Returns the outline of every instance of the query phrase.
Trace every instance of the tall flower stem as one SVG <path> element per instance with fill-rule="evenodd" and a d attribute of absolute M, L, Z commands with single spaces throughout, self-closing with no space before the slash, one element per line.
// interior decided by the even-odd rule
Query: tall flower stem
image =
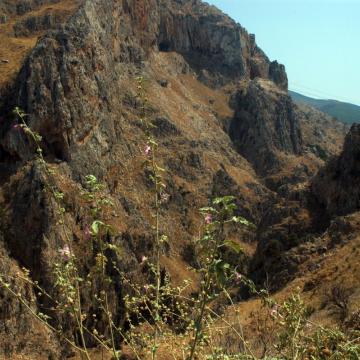
<path fill-rule="evenodd" d="M 203 285 L 201 288 L 201 298 L 199 308 L 199 313 L 195 321 L 194 327 L 195 327 L 194 337 L 193 341 L 191 345 L 190 352 L 189 357 L 188 355 L 187 360 L 193 360 L 195 355 L 196 350 L 202 331 L 203 319 L 205 314 L 207 301 L 208 301 L 208 296 L 210 285 L 211 278 L 207 273 L 205 276 L 205 280 Z"/>
<path fill-rule="evenodd" d="M 152 359 L 154 360 L 156 359 L 157 345 L 158 347 L 157 340 L 159 334 L 158 323 L 160 316 L 159 312 L 160 302 L 161 277 L 160 260 L 160 247 L 159 220 L 159 183 L 158 178 L 156 161 L 155 154 L 155 146 L 152 152 L 152 169 L 154 173 L 155 189 L 155 198 L 154 196 L 155 204 L 155 262 L 156 270 L 155 268 L 156 288 L 155 313 L 155 317 L 154 321 L 155 323 L 153 341 L 152 355 Z"/>
<path fill-rule="evenodd" d="M 144 79 L 141 77 L 138 78 L 138 96 L 141 102 L 141 120 L 144 126 L 145 134 L 147 138 L 147 143 L 145 149 L 145 155 L 149 158 L 148 163 L 152 173 L 151 177 L 154 187 L 154 208 L 155 212 L 154 214 L 155 222 L 154 226 L 155 232 L 155 242 L 153 258 L 154 258 L 155 292 L 154 313 L 154 331 L 152 337 L 152 347 L 151 352 L 152 360 L 156 360 L 157 357 L 158 341 L 160 330 L 159 324 L 160 320 L 161 294 L 161 266 L 160 262 L 161 250 L 161 245 L 162 241 L 160 235 L 160 203 L 161 186 L 163 186 L 161 179 L 161 171 L 164 171 L 158 165 L 156 157 L 157 149 L 157 144 L 150 131 L 153 126 L 150 120 L 148 119 L 146 111 L 147 100 L 144 87 Z"/>

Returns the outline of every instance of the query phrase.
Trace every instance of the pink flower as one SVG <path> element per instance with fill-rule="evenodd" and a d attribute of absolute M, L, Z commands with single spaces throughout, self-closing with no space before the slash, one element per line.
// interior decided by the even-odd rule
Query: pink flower
<path fill-rule="evenodd" d="M 146 156 L 150 156 L 149 155 L 151 151 L 151 146 L 148 144 L 146 144 L 144 149 L 144 153 Z"/>
<path fill-rule="evenodd" d="M 143 287 L 146 293 L 149 289 L 151 287 L 147 284 L 146 283 Z"/>
<path fill-rule="evenodd" d="M 212 215 L 211 214 L 207 214 L 205 217 L 205 223 L 208 224 L 212 223 L 213 219 Z"/>
<path fill-rule="evenodd" d="M 70 249 L 68 245 L 65 245 L 63 248 L 58 250 L 60 255 L 61 255 L 64 261 L 66 261 L 70 260 L 71 254 L 71 253 Z"/>
<path fill-rule="evenodd" d="M 91 233 L 89 225 L 86 225 L 84 229 L 84 235 L 86 240 L 90 239 L 91 237 Z"/>
<path fill-rule="evenodd" d="M 15 130 L 22 130 L 22 126 L 19 124 L 15 124 L 11 127 Z"/>
<path fill-rule="evenodd" d="M 237 272 L 235 272 L 235 276 L 234 277 L 235 281 L 237 284 L 241 282 L 242 278 L 242 274 L 241 274 Z"/>
<path fill-rule="evenodd" d="M 141 258 L 141 264 L 143 264 L 149 259 L 147 257 L 143 255 Z"/>

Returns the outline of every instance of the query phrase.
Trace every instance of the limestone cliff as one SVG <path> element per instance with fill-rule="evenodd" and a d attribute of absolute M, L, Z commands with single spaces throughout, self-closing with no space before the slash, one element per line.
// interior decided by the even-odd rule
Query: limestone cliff
<path fill-rule="evenodd" d="M 230 136 L 239 152 L 251 163 L 260 175 L 264 175 L 274 169 L 278 170 L 285 165 L 280 163 L 278 153 L 299 155 L 303 152 L 300 124 L 295 112 L 295 107 L 287 93 L 283 91 L 270 82 L 258 79 L 247 83 L 235 93 L 232 100 L 235 110 L 234 118 L 231 123 L 229 128 Z"/>
<path fill-rule="evenodd" d="M 27 60 L 19 76 L 16 103 L 29 114 L 29 124 L 44 137 L 48 152 L 60 159 L 75 162 L 86 153 L 88 158 L 86 162 L 92 167 L 91 162 L 99 162 L 99 154 L 94 154 L 89 151 L 89 145 L 80 143 L 87 137 L 93 138 L 92 133 L 95 128 L 99 127 L 102 133 L 101 137 L 108 140 L 99 143 L 105 153 L 114 141 L 114 113 L 119 110 L 119 100 L 116 95 L 122 92 L 123 80 L 135 75 L 144 65 L 152 51 L 174 51 L 182 55 L 199 78 L 207 83 L 219 85 L 242 78 L 256 77 L 273 78 L 282 88 L 286 88 L 286 75 L 282 66 L 271 64 L 268 59 L 257 47 L 253 36 L 248 35 L 244 29 L 216 9 L 200 2 L 180 1 L 166 1 L 159 4 L 155 1 L 126 1 L 122 4 L 110 1 L 86 1 L 64 26 L 57 30 L 47 33 L 38 43 Z M 20 148 L 11 132 L 2 142 L 4 151 L 25 158 L 29 155 Z M 96 151 L 100 150 L 98 145 Z"/>
<path fill-rule="evenodd" d="M 319 115 L 317 125 L 311 124 L 312 114 L 296 107 L 287 95 L 287 78 L 284 66 L 269 60 L 245 29 L 215 8 L 196 0 L 57 0 L 10 1 L 0 0 L 0 8 L 7 17 L 0 27 L 0 37 L 6 45 L 0 52 L 7 61 L 0 64 L 0 152 L 1 260 L 5 270 L 20 271 L 23 266 L 30 270 L 30 276 L 52 294 L 53 288 L 52 266 L 67 237 L 72 240 L 84 276 L 94 268 L 94 254 L 86 234 L 89 218 L 81 193 L 85 190 L 85 175 L 94 174 L 105 186 L 103 191 L 114 205 L 104 216 L 114 231 L 107 241 L 122 248 L 123 254 L 108 254 L 119 268 L 141 278 L 141 256 L 151 254 L 153 248 L 151 202 L 148 175 L 142 166 L 146 137 L 140 121 L 142 106 L 137 95 L 136 76 L 144 76 L 148 101 L 146 115 L 158 126 L 152 130 L 159 144 L 159 163 L 168 170 L 164 178 L 168 199 L 161 214 L 161 231 L 169 236 L 169 246 L 162 256 L 162 265 L 175 283 L 183 276 L 191 276 L 188 249 L 201 221 L 198 210 L 216 195 L 235 195 L 239 213 L 260 226 L 257 234 L 249 232 L 234 232 L 233 237 L 250 248 L 242 269 L 245 273 L 259 239 L 256 267 L 264 272 L 263 250 L 269 239 L 280 233 L 283 244 L 289 244 L 288 235 L 299 229 L 307 229 L 305 202 L 301 187 L 324 163 L 323 153 L 330 156 L 339 152 L 344 131 Z M 45 342 L 35 336 L 30 343 L 21 326 L 16 327 L 15 334 L 0 326 L 3 355 L 24 354 L 39 358 L 59 354 L 60 340 L 44 328 L 29 322 L 29 334 L 45 334 L 49 340 Z M 54 186 L 64 193 L 65 225 L 60 227 L 56 214 L 59 209 L 45 189 L 47 180 L 34 159 L 34 145 L 20 129 L 11 111 L 17 105 L 26 112 L 26 123 L 42 136 L 41 146 L 53 175 Z M 123 321 L 123 295 L 128 290 L 117 274 L 109 272 L 113 282 L 109 291 L 114 320 L 120 326 Z M 1 316 L 10 324 L 21 312 L 28 322 L 23 308 L 0 290 L 0 296 L 11 308 L 1 307 Z M 47 312 L 46 303 L 28 288 L 28 295 L 36 308 Z M 71 321 L 54 315 L 54 320 L 71 333 Z M 91 295 L 85 294 L 84 309 L 90 310 L 94 305 Z M 324 141 L 319 150 L 315 130 L 321 130 Z M 289 224 L 293 225 L 288 233 L 283 229 Z M 25 284 L 19 284 L 21 291 L 27 291 Z M 25 350 L 19 344 L 26 341 Z M 233 255 L 232 261 L 240 261 Z"/>

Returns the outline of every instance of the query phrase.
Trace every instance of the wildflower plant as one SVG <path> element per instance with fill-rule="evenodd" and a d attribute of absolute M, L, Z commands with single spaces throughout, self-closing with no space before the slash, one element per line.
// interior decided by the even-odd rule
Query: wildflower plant
<path fill-rule="evenodd" d="M 84 178 L 82 196 L 85 206 L 85 219 L 82 225 L 84 239 L 93 256 L 87 270 L 83 269 L 65 225 L 65 194 L 57 188 L 53 170 L 45 161 L 41 145 L 42 138 L 27 125 L 25 113 L 16 107 L 15 111 L 18 121 L 13 130 L 23 132 L 35 146 L 36 159 L 46 177 L 46 188 L 56 203 L 57 224 L 62 227 L 66 239 L 57 250 L 57 257 L 53 267 L 54 283 L 54 292 L 50 294 L 31 279 L 29 271 L 24 269 L 22 279 L 31 284 L 38 294 L 48 300 L 52 307 L 48 313 L 37 311 L 11 285 L 4 274 L 0 274 L 0 285 L 21 302 L 29 312 L 87 360 L 92 358 L 87 345 L 94 344 L 112 355 L 112 359 L 117 360 L 122 357 L 122 345 L 126 345 L 137 360 L 159 358 L 159 348 L 167 348 L 168 358 L 187 360 L 203 359 L 212 360 L 258 359 L 244 335 L 238 310 L 231 296 L 232 287 L 247 286 L 253 295 L 261 298 L 264 307 L 268 308 L 270 322 L 278 335 L 271 345 L 266 344 L 265 351 L 261 358 L 291 360 L 358 359 L 360 355 L 359 332 L 346 333 L 339 330 L 330 330 L 312 324 L 309 319 L 310 313 L 299 294 L 293 294 L 280 305 L 263 289 L 258 290 L 253 282 L 223 259 L 227 248 L 240 256 L 242 249 L 238 242 L 228 237 L 230 229 L 235 225 L 253 227 L 245 218 L 236 215 L 235 197 L 231 196 L 218 197 L 210 201 L 209 206 L 200 209 L 202 220 L 200 235 L 194 240 L 195 265 L 193 269 L 198 280 L 197 290 L 189 295 L 190 280 L 184 279 L 182 284 L 175 286 L 170 277 L 161 264 L 161 257 L 170 239 L 161 230 L 161 208 L 171 200 L 166 190 L 165 169 L 160 166 L 159 145 L 152 135 L 153 124 L 147 114 L 147 100 L 144 77 L 138 77 L 137 82 L 140 117 L 145 136 L 141 152 L 151 185 L 151 199 L 149 203 L 152 210 L 153 247 L 151 253 L 142 254 L 138 256 L 142 277 L 134 280 L 129 274 L 118 268 L 118 264 L 110 258 L 109 254 L 120 255 L 122 250 L 112 240 L 113 230 L 106 220 L 106 214 L 113 206 L 104 186 L 93 174 Z M 127 291 L 123 296 L 125 324 L 115 320 L 118 309 L 112 307 L 113 281 L 109 269 L 118 276 Z M 243 348 L 237 353 L 231 353 L 216 342 L 216 337 L 225 335 L 224 329 L 231 332 Z M 236 315 L 237 326 L 233 324 L 215 310 L 213 305 L 220 299 L 226 299 Z M 55 316 L 63 316 L 71 320 L 72 336 L 65 331 Z M 94 298 L 92 307 L 83 308 L 83 293 L 91 293 Z M 311 333 L 306 330 L 309 324 L 316 329 Z M 266 324 L 266 332 L 270 329 Z"/>

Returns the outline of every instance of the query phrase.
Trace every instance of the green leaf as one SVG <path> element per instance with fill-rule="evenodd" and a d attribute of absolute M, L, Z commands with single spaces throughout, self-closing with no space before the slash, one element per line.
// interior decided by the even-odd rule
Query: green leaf
<path fill-rule="evenodd" d="M 97 220 L 93 222 L 91 226 L 91 234 L 94 236 L 98 235 L 100 227 L 106 225 L 102 222 Z"/>
<path fill-rule="evenodd" d="M 230 267 L 230 265 L 219 259 L 214 262 L 214 269 L 217 280 L 221 285 L 225 284 L 227 279 L 227 273 Z"/>
<path fill-rule="evenodd" d="M 161 235 L 160 238 L 160 243 L 168 243 L 168 236 L 166 235 Z"/>
<path fill-rule="evenodd" d="M 150 128 L 156 128 L 158 127 L 151 122 L 148 122 L 149 129 Z"/>
<path fill-rule="evenodd" d="M 237 209 L 237 206 L 235 204 L 232 203 L 224 205 L 225 210 L 228 212 L 232 212 Z"/>
<path fill-rule="evenodd" d="M 91 175 L 87 175 L 85 178 L 86 182 L 90 184 L 96 183 L 97 182 L 97 178 L 93 175 L 89 174 Z"/>
<path fill-rule="evenodd" d="M 217 212 L 216 209 L 215 209 L 212 207 L 204 207 L 199 209 L 200 213 L 215 213 Z"/>
<path fill-rule="evenodd" d="M 224 285 L 226 282 L 228 278 L 228 274 L 230 267 L 230 265 L 224 261 L 219 259 L 217 259 L 212 263 L 211 268 L 212 272 L 215 274 L 216 278 L 216 279 L 220 285 Z"/>
<path fill-rule="evenodd" d="M 226 240 L 225 242 L 224 240 L 224 245 L 232 250 L 238 254 L 243 252 L 243 250 L 241 246 L 236 242 L 232 240 Z"/>
<path fill-rule="evenodd" d="M 236 223 L 239 223 L 246 226 L 253 228 L 256 228 L 256 226 L 251 222 L 244 218 L 240 216 L 235 216 L 231 218 L 231 222 L 232 221 Z"/>
<path fill-rule="evenodd" d="M 62 200 L 64 197 L 64 193 L 56 191 L 54 191 L 54 197 L 58 200 Z"/>
<path fill-rule="evenodd" d="M 213 200 L 213 204 L 216 205 L 220 204 L 227 205 L 234 201 L 235 199 L 235 197 L 233 196 L 226 196 L 222 197 L 218 197 L 214 199 Z"/>

